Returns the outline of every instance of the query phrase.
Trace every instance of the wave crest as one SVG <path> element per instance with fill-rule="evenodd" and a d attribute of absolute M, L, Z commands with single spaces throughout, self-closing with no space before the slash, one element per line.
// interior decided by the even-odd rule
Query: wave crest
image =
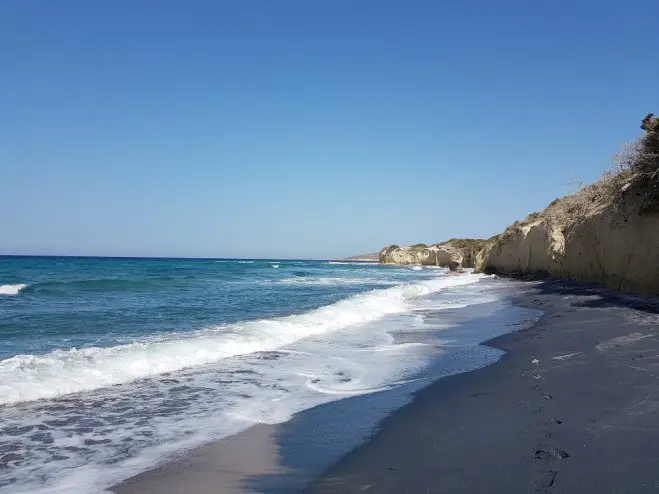
<path fill-rule="evenodd" d="M 0 405 L 48 398 L 120 384 L 155 375 L 208 364 L 230 357 L 262 351 L 273 351 L 302 339 L 379 319 L 389 314 L 407 312 L 410 308 L 408 300 L 448 288 L 477 282 L 482 275 L 466 274 L 459 276 L 443 277 L 420 282 L 366 292 L 305 313 L 285 317 L 204 328 L 185 335 L 177 334 L 106 348 L 97 347 L 56 351 L 43 355 L 19 355 L 0 361 Z"/>
<path fill-rule="evenodd" d="M 3 285 L 0 285 L 0 295 L 6 295 L 11 296 L 16 295 L 28 285 L 25 284 L 7 284 Z"/>

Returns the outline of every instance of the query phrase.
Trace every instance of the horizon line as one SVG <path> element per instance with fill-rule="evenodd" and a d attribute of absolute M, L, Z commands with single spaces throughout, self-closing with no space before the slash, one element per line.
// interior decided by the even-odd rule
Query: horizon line
<path fill-rule="evenodd" d="M 26 257 L 35 258 L 76 258 L 99 259 L 137 259 L 168 260 L 241 260 L 264 261 L 320 261 L 355 260 L 348 257 L 324 258 L 310 258 L 276 257 L 269 258 L 251 257 L 197 257 L 175 256 L 148 256 L 112 255 L 73 255 L 69 254 L 65 255 L 53 254 L 0 254 L 0 258 Z"/>

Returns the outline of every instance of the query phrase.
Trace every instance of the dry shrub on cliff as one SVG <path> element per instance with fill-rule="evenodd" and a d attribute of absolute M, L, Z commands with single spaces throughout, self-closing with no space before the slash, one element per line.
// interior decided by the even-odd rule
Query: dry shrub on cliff
<path fill-rule="evenodd" d="M 638 148 L 631 163 L 631 169 L 634 174 L 633 180 L 626 185 L 627 195 L 635 194 L 635 208 L 639 214 L 659 211 L 659 119 L 653 119 L 651 113 L 644 120 L 642 127 L 647 132 L 639 140 Z"/>
<path fill-rule="evenodd" d="M 632 166 L 634 170 L 640 173 L 656 178 L 659 170 L 659 118 L 653 118 L 653 114 L 649 114 L 643 121 L 642 128 L 646 131 L 645 135 L 640 138 L 637 151 L 632 162 Z"/>
<path fill-rule="evenodd" d="M 552 202 L 543 213 L 543 217 L 548 217 L 555 223 L 566 225 L 583 221 L 592 213 L 604 207 L 613 212 L 612 218 L 619 217 L 626 219 L 631 215 L 645 213 L 659 210 L 659 119 L 652 119 L 650 114 L 644 121 L 645 135 L 625 145 L 622 150 L 613 157 L 613 166 L 602 175 L 595 183 L 587 185 L 580 183 L 577 192 Z"/>
<path fill-rule="evenodd" d="M 643 122 L 642 127 L 646 132 L 642 137 L 624 147 L 622 151 L 614 157 L 614 168 L 598 182 L 600 188 L 607 192 L 612 206 L 626 217 L 633 214 L 642 214 L 659 210 L 659 119 L 653 119 L 650 113 Z"/>
<path fill-rule="evenodd" d="M 507 241 L 512 239 L 518 235 L 521 230 L 526 224 L 526 220 L 522 221 L 516 221 L 511 225 L 506 228 L 502 233 L 494 236 L 489 239 L 488 242 Z"/>

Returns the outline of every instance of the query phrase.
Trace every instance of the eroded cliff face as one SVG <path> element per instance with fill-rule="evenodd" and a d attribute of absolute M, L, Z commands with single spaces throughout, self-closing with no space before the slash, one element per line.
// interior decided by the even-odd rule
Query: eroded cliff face
<path fill-rule="evenodd" d="M 468 239 L 453 239 L 446 242 L 427 246 L 423 245 L 405 246 L 401 247 L 395 245 L 382 249 L 379 254 L 379 261 L 383 264 L 426 265 L 445 267 L 455 270 L 474 267 L 477 253 L 485 241 Z"/>
<path fill-rule="evenodd" d="M 602 283 L 616 290 L 643 293 L 659 293 L 659 214 L 653 213 L 624 218 L 605 207 L 581 221 L 566 225 L 555 222 L 551 217 L 511 226 L 502 234 L 491 240 L 478 256 L 476 264 L 477 271 L 517 275 L 547 275 L 584 282 Z"/>
<path fill-rule="evenodd" d="M 605 173 L 596 183 L 580 188 L 577 193 L 553 201 L 546 209 L 510 226 L 501 234 L 490 239 L 477 257 L 476 270 L 506 274 L 536 275 L 543 274 L 580 281 L 605 284 L 617 290 L 644 293 L 659 294 L 659 120 L 649 114 L 643 119 L 641 127 L 646 133 L 628 146 L 613 159 L 617 169 Z"/>

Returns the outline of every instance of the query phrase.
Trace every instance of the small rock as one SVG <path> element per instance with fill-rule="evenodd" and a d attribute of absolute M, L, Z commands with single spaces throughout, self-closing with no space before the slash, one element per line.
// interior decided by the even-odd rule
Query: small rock
<path fill-rule="evenodd" d="M 534 457 L 541 460 L 558 459 L 563 459 L 571 457 L 566 451 L 554 448 L 547 448 L 545 449 L 540 449 L 535 451 Z"/>

